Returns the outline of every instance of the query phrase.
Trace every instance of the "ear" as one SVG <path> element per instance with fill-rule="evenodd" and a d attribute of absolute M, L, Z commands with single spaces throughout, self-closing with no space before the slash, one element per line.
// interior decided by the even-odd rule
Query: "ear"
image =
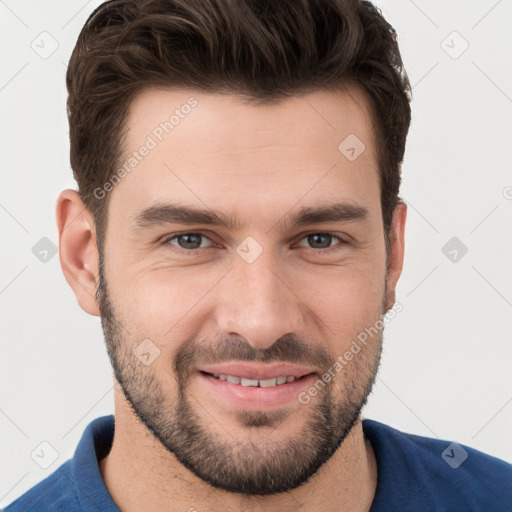
<path fill-rule="evenodd" d="M 399 278 L 402 272 L 405 246 L 404 243 L 406 218 L 407 216 L 407 205 L 401 198 L 394 210 L 392 222 L 390 229 L 390 251 L 387 270 L 387 286 L 386 311 L 392 307 L 396 299 L 396 286 Z"/>
<path fill-rule="evenodd" d="M 96 287 L 98 280 L 99 257 L 96 242 L 96 231 L 93 218 L 76 191 L 67 189 L 61 192 L 57 199 L 56 210 L 56 216 L 59 235 L 59 254 L 61 266 L 66 280 L 73 290 L 82 309 L 92 315 L 100 317 L 100 313 L 96 298 Z"/>

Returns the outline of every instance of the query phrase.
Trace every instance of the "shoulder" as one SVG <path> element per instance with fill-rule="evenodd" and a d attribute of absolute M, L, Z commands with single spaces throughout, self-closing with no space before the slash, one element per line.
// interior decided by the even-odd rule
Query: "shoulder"
<path fill-rule="evenodd" d="M 69 459 L 47 477 L 35 485 L 4 509 L 4 512 L 29 512 L 33 511 L 42 512 L 72 512 L 75 510 L 81 510 L 71 477 L 69 475 L 71 462 Z"/>
<path fill-rule="evenodd" d="M 379 473 L 378 492 L 376 498 L 391 501 L 407 497 L 409 504 L 418 500 L 418 510 L 439 510 L 454 511 L 458 510 L 487 511 L 492 510 L 496 512 L 512 510 L 512 465 L 505 461 L 464 445 L 448 440 L 426 437 L 402 432 L 380 422 L 364 419 L 363 430 L 372 443 L 377 460 Z M 420 508 L 427 504 L 427 508 Z"/>
<path fill-rule="evenodd" d="M 48 511 L 57 512 L 72 512 L 86 510 L 108 512 L 119 510 L 111 498 L 102 478 L 97 461 L 104 457 L 109 450 L 112 444 L 115 420 L 114 415 L 109 415 L 94 419 L 87 425 L 77 446 L 73 457 L 62 464 L 51 474 L 30 489 L 4 509 L 4 512 L 44 512 Z"/>

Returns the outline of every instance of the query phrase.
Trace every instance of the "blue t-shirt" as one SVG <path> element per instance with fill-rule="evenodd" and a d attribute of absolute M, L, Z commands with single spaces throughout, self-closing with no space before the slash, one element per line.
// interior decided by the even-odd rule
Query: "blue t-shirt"
<path fill-rule="evenodd" d="M 447 441 L 404 433 L 377 421 L 363 419 L 363 431 L 373 445 L 378 466 L 378 484 L 370 512 L 460 512 L 464 511 L 497 512 L 512 512 L 512 465 L 506 462 L 466 446 Z M 87 426 L 72 458 L 64 463 L 45 479 L 38 483 L 6 508 L 4 512 L 94 512 L 119 512 L 102 479 L 98 463 L 111 449 L 114 430 L 114 415 L 96 418 Z"/>

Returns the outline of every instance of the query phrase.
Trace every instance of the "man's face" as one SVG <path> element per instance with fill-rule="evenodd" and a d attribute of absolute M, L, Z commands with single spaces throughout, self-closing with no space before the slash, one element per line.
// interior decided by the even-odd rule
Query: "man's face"
<path fill-rule="evenodd" d="M 134 414 L 183 465 L 212 486 L 246 494 L 268 494 L 292 489 L 304 483 L 337 449 L 359 417 L 374 380 L 380 358 L 382 332 L 372 338 L 341 370 L 334 367 L 364 329 L 374 325 L 392 304 L 386 288 L 386 260 L 376 156 L 371 123 L 362 95 L 357 92 L 318 92 L 270 106 L 248 106 L 235 96 L 206 94 L 189 91 L 146 90 L 132 102 L 128 119 L 127 156 L 148 142 L 148 136 L 157 143 L 111 191 L 98 297 L 107 345 L 117 379 Z M 233 222 L 233 226 L 213 225 L 202 219 L 185 223 L 171 216 L 171 205 L 216 213 Z M 343 216 L 320 221 L 312 215 L 299 225 L 293 222 L 306 209 L 314 210 L 338 203 L 354 207 Z M 192 97 L 197 101 L 168 133 L 157 128 Z M 241 383 L 231 382 L 210 374 L 221 373 L 246 378 Z M 259 374 L 265 382 L 255 386 L 243 386 L 256 378 Z M 238 368 L 218 367 L 230 362 L 247 364 Z M 283 383 L 276 378 L 295 375 L 296 381 Z M 330 368 L 333 378 L 317 383 Z M 317 392 L 308 392 L 316 384 Z"/>

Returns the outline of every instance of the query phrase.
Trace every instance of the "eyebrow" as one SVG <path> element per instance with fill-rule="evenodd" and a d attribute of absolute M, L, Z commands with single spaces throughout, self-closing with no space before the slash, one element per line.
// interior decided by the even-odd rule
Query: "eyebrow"
<path fill-rule="evenodd" d="M 240 230 L 243 226 L 235 216 L 229 216 L 219 211 L 208 209 L 201 209 L 173 204 L 156 204 L 141 211 L 135 217 L 133 226 L 137 229 L 146 229 L 167 224 L 179 224 L 188 225 L 201 224 L 225 228 L 231 231 Z M 369 217 L 369 212 L 367 208 L 361 205 L 345 202 L 339 202 L 315 207 L 303 207 L 295 213 L 286 215 L 276 223 L 287 224 L 292 228 L 328 222 L 367 221 Z"/>

